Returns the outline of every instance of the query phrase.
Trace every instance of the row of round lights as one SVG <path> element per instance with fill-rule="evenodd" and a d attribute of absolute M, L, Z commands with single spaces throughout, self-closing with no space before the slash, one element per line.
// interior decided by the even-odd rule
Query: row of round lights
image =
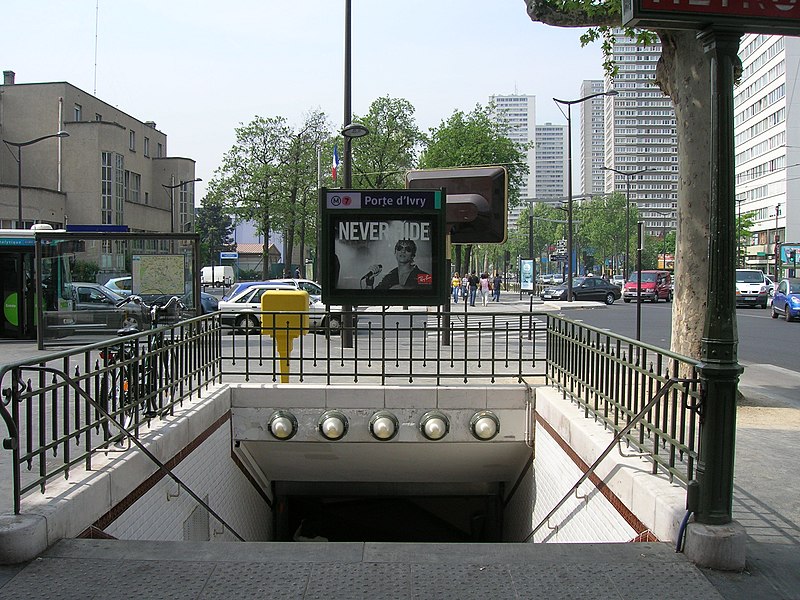
<path fill-rule="evenodd" d="M 328 410 L 322 414 L 317 424 L 317 431 L 327 440 L 334 441 L 342 439 L 348 432 L 349 422 L 346 416 L 339 410 Z M 450 432 L 450 420 L 445 414 L 437 410 L 431 410 L 423 415 L 419 422 L 420 433 L 428 440 L 436 441 L 444 438 Z M 369 423 L 369 430 L 372 437 L 379 441 L 389 441 L 398 434 L 400 423 L 396 416 L 389 411 L 381 410 L 373 414 Z M 298 430 L 298 422 L 293 414 L 286 410 L 275 410 L 268 421 L 268 430 L 273 437 L 279 440 L 288 440 L 295 436 Z M 490 411 L 478 411 L 470 419 L 470 431 L 475 438 L 482 441 L 491 440 L 499 433 L 500 423 L 496 415 Z"/>

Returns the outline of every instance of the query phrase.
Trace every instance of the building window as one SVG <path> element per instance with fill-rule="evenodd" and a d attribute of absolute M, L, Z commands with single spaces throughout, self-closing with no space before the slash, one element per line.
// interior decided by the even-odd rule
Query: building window
<path fill-rule="evenodd" d="M 124 168 L 124 156 L 120 154 L 115 154 L 115 195 L 114 199 L 115 209 L 114 220 L 113 224 L 120 225 L 124 223 L 124 205 L 125 191 Z"/>
<path fill-rule="evenodd" d="M 141 199 L 141 175 L 137 173 L 133 172 L 125 172 L 130 173 L 128 193 L 128 200 L 131 202 L 140 203 Z"/>
<path fill-rule="evenodd" d="M 143 147 L 143 153 L 145 157 L 149 157 L 150 156 L 149 143 L 149 138 L 145 137 L 144 136 Z"/>
<path fill-rule="evenodd" d="M 112 152 L 102 152 L 101 159 L 101 220 L 102 224 L 112 224 L 113 189 Z"/>
<path fill-rule="evenodd" d="M 95 116 L 95 121 L 99 122 L 102 121 L 102 115 L 98 113 L 96 113 Z"/>
<path fill-rule="evenodd" d="M 74 104 L 74 121 L 80 122 L 82 119 L 82 106 L 78 104 Z"/>
<path fill-rule="evenodd" d="M 158 143 L 157 146 L 157 157 L 160 158 L 163 156 L 163 145 L 160 143 Z"/>
<path fill-rule="evenodd" d="M 129 132 L 129 149 L 134 152 L 136 148 L 135 131 L 131 130 Z"/>

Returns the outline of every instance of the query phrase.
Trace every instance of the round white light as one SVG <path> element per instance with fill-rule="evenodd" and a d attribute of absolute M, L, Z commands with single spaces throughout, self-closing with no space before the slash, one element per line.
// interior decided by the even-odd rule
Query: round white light
<path fill-rule="evenodd" d="M 429 440 L 438 440 L 443 438 L 449 431 L 449 421 L 445 415 L 436 411 L 432 411 L 423 415 L 420 424 L 422 434 Z"/>
<path fill-rule="evenodd" d="M 499 431 L 499 420 L 491 411 L 482 411 L 474 414 L 470 422 L 470 428 L 473 436 L 480 440 L 490 440 L 494 438 Z"/>
<path fill-rule="evenodd" d="M 399 427 L 399 423 L 396 417 L 390 411 L 380 411 L 373 414 L 369 425 L 370 431 L 374 438 L 383 441 L 390 440 L 397 434 Z"/>
<path fill-rule="evenodd" d="M 319 423 L 319 431 L 324 437 L 330 440 L 337 440 L 341 438 L 346 434 L 348 427 L 347 419 L 343 414 L 338 411 L 329 411 L 321 416 Z"/>
<path fill-rule="evenodd" d="M 292 431 L 292 426 L 291 422 L 288 418 L 284 417 L 278 417 L 273 421 L 272 426 L 272 432 L 275 437 L 280 439 L 284 439 L 290 435 Z"/>
<path fill-rule="evenodd" d="M 280 440 L 285 440 L 289 439 L 295 435 L 297 431 L 297 422 L 294 416 L 289 411 L 277 411 L 270 417 L 268 428 L 273 437 Z"/>

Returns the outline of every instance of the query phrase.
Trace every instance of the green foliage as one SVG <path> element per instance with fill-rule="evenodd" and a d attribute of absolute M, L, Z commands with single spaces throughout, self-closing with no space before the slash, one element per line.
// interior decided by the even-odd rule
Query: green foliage
<path fill-rule="evenodd" d="M 415 166 L 424 136 L 418 128 L 414 119 L 415 108 L 406 99 L 386 97 L 379 98 L 372 102 L 368 114 L 362 117 L 354 117 L 354 121 L 364 124 L 370 132 L 367 136 L 354 140 L 352 145 L 353 163 L 353 187 L 371 189 L 397 189 L 405 187 L 405 173 Z"/>
<path fill-rule="evenodd" d="M 233 248 L 233 225 L 232 220 L 227 212 L 227 208 L 221 198 L 213 195 L 207 195 L 204 199 L 202 207 L 198 209 L 195 224 L 195 231 L 200 234 L 200 257 L 201 265 L 212 265 L 219 264 L 219 252 L 228 250 Z"/>
<path fill-rule="evenodd" d="M 72 280 L 78 282 L 97 282 L 96 276 L 100 269 L 97 263 L 91 262 L 90 261 L 76 260 L 72 266 L 71 269 Z"/>
<path fill-rule="evenodd" d="M 524 187 L 529 170 L 525 153 L 529 148 L 520 146 L 508 138 L 505 126 L 497 122 L 494 107 L 477 105 L 471 113 L 455 111 L 446 121 L 442 121 L 438 127 L 431 129 L 429 143 L 420 160 L 420 167 L 424 169 L 497 165 L 506 167 L 509 179 L 508 185 L 510 206 L 517 206 L 519 202 L 518 188 Z"/>

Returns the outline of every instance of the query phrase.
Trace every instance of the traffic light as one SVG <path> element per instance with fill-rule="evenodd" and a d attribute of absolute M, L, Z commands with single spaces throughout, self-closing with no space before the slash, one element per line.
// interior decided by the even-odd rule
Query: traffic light
<path fill-rule="evenodd" d="M 406 174 L 406 189 L 419 189 L 446 188 L 446 218 L 451 236 L 451 243 L 458 244 L 493 243 L 505 242 L 507 231 L 507 173 L 505 168 L 500 166 L 487 167 L 421 170 L 411 171 Z"/>
<path fill-rule="evenodd" d="M 788 251 L 787 257 L 789 262 L 795 262 L 796 258 L 796 249 L 793 249 Z"/>

